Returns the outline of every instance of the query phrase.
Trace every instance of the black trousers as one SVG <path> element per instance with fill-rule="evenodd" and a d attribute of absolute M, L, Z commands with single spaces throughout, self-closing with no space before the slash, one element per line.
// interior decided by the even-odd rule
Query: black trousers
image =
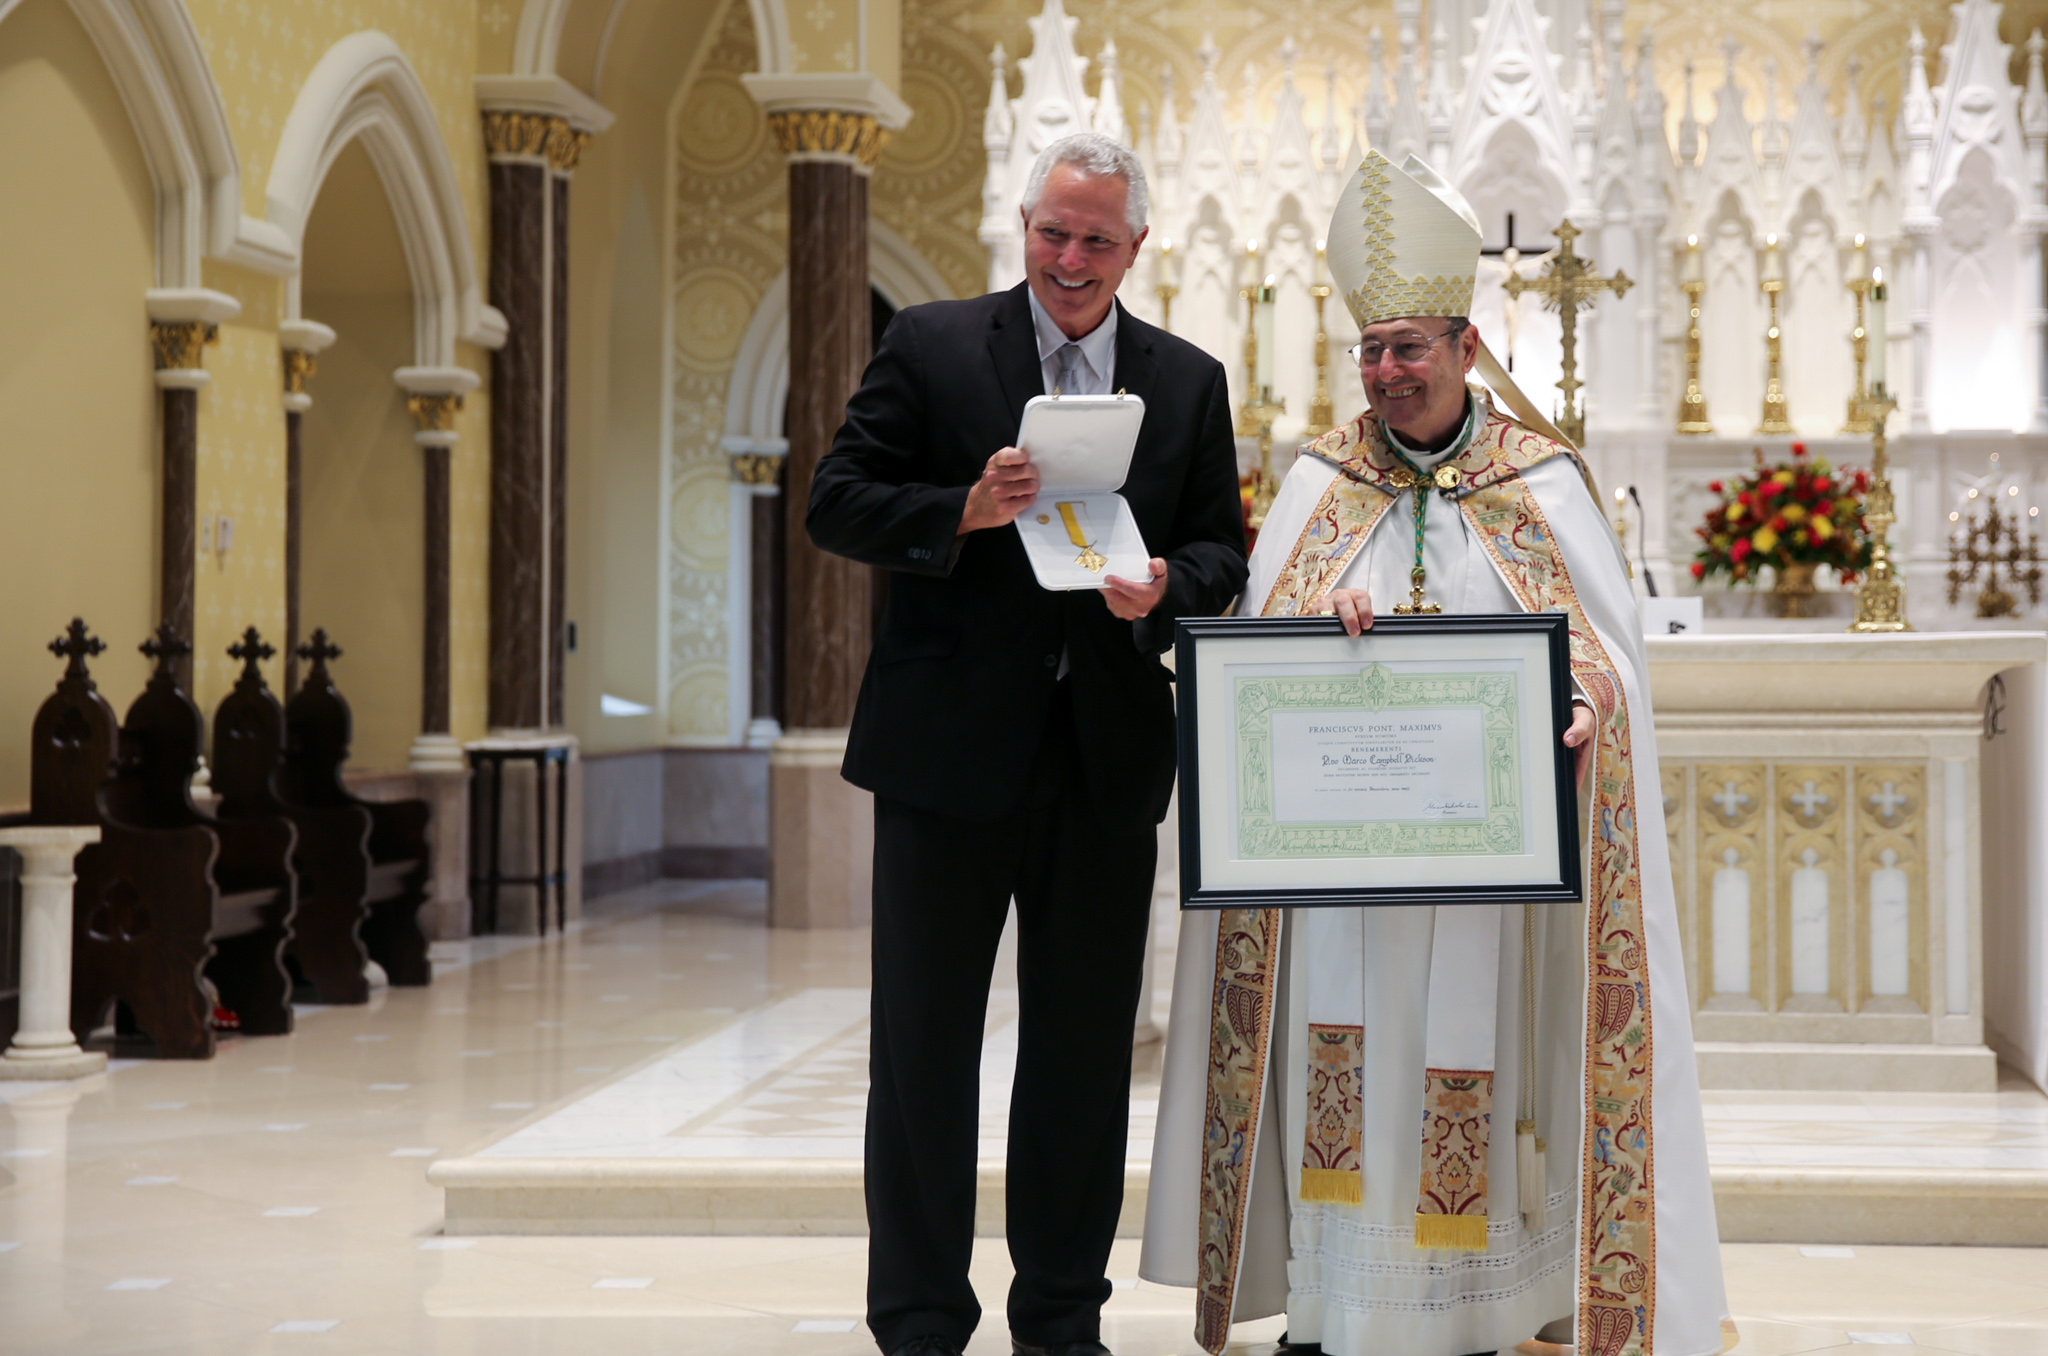
<path fill-rule="evenodd" d="M 1061 694 L 1035 760 L 1025 806 L 1014 820 L 990 825 L 932 813 L 878 796 L 875 805 L 871 1086 L 866 1123 L 865 1188 L 870 1230 L 868 1324 L 884 1353 L 922 1335 L 940 1335 L 964 1348 L 982 1313 L 968 1277 L 975 1217 L 979 1069 L 992 967 L 1011 897 L 1018 907 L 1019 1052 L 1010 1113 L 1006 1210 L 1015 1275 L 1007 1306 L 1012 1334 L 1034 1346 L 1099 1339 L 1100 1308 L 1112 1292 L 1105 1271 L 1122 1202 L 1133 1036 L 1156 859 L 1155 832 L 1106 831 L 1078 780 L 1071 713 Z"/>

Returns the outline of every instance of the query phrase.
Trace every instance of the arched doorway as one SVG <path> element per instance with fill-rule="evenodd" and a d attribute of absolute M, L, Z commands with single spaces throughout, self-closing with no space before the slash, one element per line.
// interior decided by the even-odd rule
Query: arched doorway
<path fill-rule="evenodd" d="M 323 627 L 344 652 L 336 676 L 355 713 L 354 763 L 360 768 L 401 769 L 420 727 L 425 525 L 420 454 L 403 392 L 392 375 L 412 361 L 414 350 L 414 289 L 395 216 L 370 157 L 359 140 L 342 149 L 322 183 L 304 232 L 301 313 L 332 328 L 337 338 L 320 356 L 315 395 L 302 424 L 300 615 L 304 631 Z"/>

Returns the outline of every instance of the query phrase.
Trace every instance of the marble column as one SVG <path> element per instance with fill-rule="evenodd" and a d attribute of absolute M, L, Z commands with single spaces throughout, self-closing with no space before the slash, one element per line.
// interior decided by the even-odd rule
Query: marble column
<path fill-rule="evenodd" d="M 507 317 L 508 341 L 493 354 L 489 723 L 496 732 L 536 731 L 560 726 L 563 713 L 562 673 L 566 627 L 566 417 L 569 182 L 591 133 L 553 112 L 498 108 L 484 113 L 491 196 L 490 302 Z"/>
<path fill-rule="evenodd" d="M 287 700 L 297 692 L 299 657 L 296 651 L 303 638 L 301 610 L 303 527 L 303 415 L 312 402 L 305 383 L 317 372 L 317 354 L 333 343 L 336 333 L 325 325 L 303 320 L 281 322 L 279 330 L 284 376 L 283 404 L 286 417 L 285 581 L 286 622 L 284 695 Z"/>
<path fill-rule="evenodd" d="M 0 846 L 14 847 L 22 859 L 21 983 L 18 1026 L 10 1047 L 0 1059 L 0 1080 L 52 1080 L 78 1078 L 105 1070 L 105 1054 L 80 1050 L 70 1025 L 73 918 L 74 857 L 83 847 L 100 840 L 99 826 L 24 826 L 0 829 Z"/>
<path fill-rule="evenodd" d="M 153 289 L 146 296 L 160 405 L 161 473 L 160 514 L 159 617 L 187 638 L 195 635 L 198 540 L 197 468 L 199 392 L 210 380 L 202 362 L 205 347 L 217 341 L 219 323 L 239 314 L 239 303 L 224 294 L 202 289 Z M 185 655 L 174 664 L 180 686 L 190 690 L 192 657 Z"/>
<path fill-rule="evenodd" d="M 407 367 L 395 373 L 395 380 L 407 393 L 407 408 L 416 421 L 415 441 L 421 451 L 424 511 L 420 731 L 410 751 L 409 766 L 417 779 L 419 792 L 433 808 L 429 827 L 434 888 L 428 934 L 437 938 L 468 936 L 469 778 L 463 749 L 451 732 L 451 459 L 459 442 L 454 419 L 463 407 L 465 393 L 478 385 L 478 377 L 463 368 Z"/>
<path fill-rule="evenodd" d="M 804 86 L 801 77 L 749 77 L 748 87 L 766 107 L 769 124 L 788 160 L 790 395 L 782 500 L 787 611 L 784 623 L 783 732 L 771 748 L 769 922 L 776 927 L 846 927 L 864 925 L 871 915 L 872 797 L 840 778 L 846 735 L 871 641 L 872 585 L 868 568 L 813 547 L 804 524 L 813 471 L 829 446 L 870 356 L 871 330 L 868 266 L 868 181 L 892 129 L 908 115 L 876 81 L 867 102 L 820 108 L 807 99 L 825 88 Z"/>
<path fill-rule="evenodd" d="M 768 749 L 782 733 L 782 689 L 786 600 L 784 561 L 786 556 L 781 479 L 787 446 L 746 441 L 746 450 L 730 453 L 734 478 L 749 494 L 749 721 L 744 739 L 748 748 Z"/>

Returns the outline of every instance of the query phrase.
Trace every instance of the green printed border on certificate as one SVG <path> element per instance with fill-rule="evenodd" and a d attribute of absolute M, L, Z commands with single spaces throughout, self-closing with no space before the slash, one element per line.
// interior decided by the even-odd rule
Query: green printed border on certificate
<path fill-rule="evenodd" d="M 1585 868 L 1573 751 L 1561 743 L 1571 719 L 1568 618 L 1560 613 L 1381 616 L 1363 635 L 1349 635 L 1334 616 L 1177 618 L 1175 644 L 1181 904 L 1188 910 L 1582 902 Z M 1440 736 L 1395 732 L 1390 739 L 1434 737 L 1457 780 L 1457 814 L 1478 814 L 1453 820 L 1425 817 L 1426 792 L 1385 796 L 1400 783 L 1342 777 L 1324 789 L 1366 792 L 1325 802 L 1341 822 L 1326 822 L 1310 787 L 1276 779 L 1308 747 L 1300 741 L 1345 733 L 1309 731 L 1326 711 L 1347 725 L 1380 712 L 1399 725 L 1428 710 L 1461 712 Z M 1314 818 L 1276 823 L 1277 809 Z"/>
<path fill-rule="evenodd" d="M 1285 675 L 1237 678 L 1234 691 L 1239 799 L 1237 856 L 1250 861 L 1370 856 L 1375 858 L 1518 853 L 1524 841 L 1520 764 L 1519 691 L 1514 672 L 1402 673 L 1375 662 L 1353 675 Z M 1289 711 L 1367 713 L 1402 710 L 1441 711 L 1472 707 L 1480 710 L 1483 756 L 1487 765 L 1485 814 L 1476 822 L 1413 820 L 1279 824 L 1274 820 L 1270 726 L 1275 713 Z"/>

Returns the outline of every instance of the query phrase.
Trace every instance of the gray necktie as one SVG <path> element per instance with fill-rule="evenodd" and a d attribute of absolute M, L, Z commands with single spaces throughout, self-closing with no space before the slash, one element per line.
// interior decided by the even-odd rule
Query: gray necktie
<path fill-rule="evenodd" d="M 1061 393 L 1071 395 L 1083 394 L 1081 388 L 1086 370 L 1080 346 L 1075 342 L 1070 341 L 1062 346 L 1055 354 L 1058 368 L 1057 387 Z"/>

